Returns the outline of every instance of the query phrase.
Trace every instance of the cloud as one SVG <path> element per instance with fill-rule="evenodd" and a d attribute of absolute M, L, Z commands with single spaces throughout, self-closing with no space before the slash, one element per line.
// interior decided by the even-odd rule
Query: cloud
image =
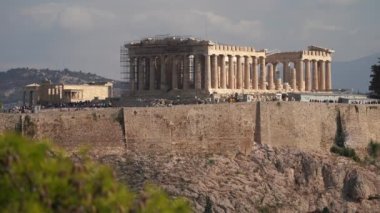
<path fill-rule="evenodd" d="M 258 39 L 262 37 L 264 31 L 261 22 L 258 20 L 252 20 L 244 19 L 234 20 L 231 18 L 208 11 L 203 11 L 194 9 L 192 10 L 177 10 L 169 11 L 157 10 L 136 14 L 129 20 L 133 25 L 132 27 L 135 31 L 147 33 L 144 36 L 152 35 L 152 33 L 161 34 L 173 33 L 177 34 L 197 36 L 204 38 L 211 38 L 217 41 L 223 40 L 229 42 L 244 41 L 241 43 L 247 43 L 253 39 Z"/>
<path fill-rule="evenodd" d="M 192 13 L 200 16 L 206 18 L 208 24 L 216 31 L 223 32 L 223 33 L 241 37 L 247 35 L 251 38 L 256 38 L 256 39 L 261 37 L 263 33 L 262 23 L 260 21 L 256 20 L 247 20 L 243 19 L 236 21 L 234 21 L 224 16 L 219 15 L 212 12 L 206 12 L 195 10 L 193 10 Z"/>
<path fill-rule="evenodd" d="M 80 6 L 74 5 L 68 5 L 61 3 L 47 3 L 23 9 L 21 12 L 21 14 L 32 19 L 36 24 L 43 28 L 51 28 L 57 26 L 65 30 L 76 31 L 84 31 L 92 29 L 104 23 L 114 19 L 115 15 L 107 11 L 91 8 L 85 8 Z"/>
<path fill-rule="evenodd" d="M 333 5 L 331 4 L 336 5 L 349 5 L 360 2 L 359 0 L 318 0 L 319 3 L 324 4 Z"/>
<path fill-rule="evenodd" d="M 304 29 L 306 31 L 314 30 L 319 31 L 326 31 L 331 32 L 344 30 L 343 29 L 342 27 L 331 24 L 326 24 L 320 21 L 316 21 L 308 20 L 305 22 Z"/>

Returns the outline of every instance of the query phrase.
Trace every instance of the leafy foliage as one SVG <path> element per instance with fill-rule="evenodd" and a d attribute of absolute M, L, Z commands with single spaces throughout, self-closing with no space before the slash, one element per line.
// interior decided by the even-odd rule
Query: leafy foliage
<path fill-rule="evenodd" d="M 371 140 L 369 144 L 368 145 L 368 153 L 371 157 L 375 159 L 379 157 L 380 157 L 380 143 L 376 142 L 372 140 Z"/>
<path fill-rule="evenodd" d="M 345 147 L 346 136 L 346 132 L 343 129 L 342 121 L 341 117 L 340 112 L 338 112 L 336 120 L 336 125 L 337 127 L 335 139 L 335 144 L 340 147 Z"/>
<path fill-rule="evenodd" d="M 212 209 L 213 203 L 209 196 L 207 196 L 206 199 L 206 204 L 205 208 L 204 213 L 212 213 L 213 211 Z"/>
<path fill-rule="evenodd" d="M 178 212 L 185 213 L 191 212 L 187 202 L 186 200 L 182 198 L 178 198 L 173 200 L 168 199 L 168 196 L 160 189 L 151 185 L 147 185 L 145 188 L 144 192 L 139 196 L 138 200 L 139 205 L 134 209 L 138 212 L 144 213 L 157 212 L 174 213 Z"/>
<path fill-rule="evenodd" d="M 31 117 L 29 116 L 31 115 L 26 115 L 24 121 L 23 130 L 25 135 L 32 138 L 36 135 L 37 131 L 37 125 L 33 122 Z"/>
<path fill-rule="evenodd" d="M 183 199 L 169 199 L 168 196 L 159 189 L 148 185 L 139 197 L 128 190 L 126 186 L 116 181 L 111 170 L 106 166 L 97 164 L 87 159 L 80 163 L 75 163 L 60 150 L 47 143 L 36 142 L 14 135 L 0 136 L 0 209 L 5 212 L 131 212 L 189 212 L 188 203 Z"/>
<path fill-rule="evenodd" d="M 372 74 L 370 75 L 371 79 L 370 83 L 369 90 L 373 92 L 373 96 L 379 98 L 380 98 L 380 64 L 375 64 L 376 65 L 372 65 L 371 70 Z M 378 62 L 380 63 L 380 61 Z"/>
<path fill-rule="evenodd" d="M 357 155 L 354 149 L 346 147 L 340 147 L 335 145 L 331 147 L 330 151 L 337 154 L 341 156 L 352 158 L 354 161 L 359 162 L 360 160 L 360 159 Z"/>

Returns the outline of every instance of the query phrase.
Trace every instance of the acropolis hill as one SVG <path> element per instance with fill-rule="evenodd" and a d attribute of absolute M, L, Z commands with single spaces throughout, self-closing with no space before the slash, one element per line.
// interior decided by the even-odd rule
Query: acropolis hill
<path fill-rule="evenodd" d="M 331 63 L 333 50 L 309 45 L 307 50 L 291 52 L 270 52 L 249 47 L 239 47 L 190 38 L 165 37 L 144 39 L 137 42 L 131 42 L 122 47 L 121 63 L 129 89 L 128 93 L 118 101 L 131 103 L 133 107 L 88 108 L 84 107 L 61 107 L 42 110 L 35 113 L 0 113 L 0 132 L 15 131 L 25 136 L 38 139 L 47 138 L 67 150 L 76 160 L 84 147 L 90 149 L 89 156 L 111 166 L 119 180 L 136 190 L 140 190 L 146 183 L 154 183 L 162 187 L 172 196 L 183 196 L 190 200 L 194 212 L 205 212 L 207 205 L 214 212 L 376 212 L 380 203 L 380 159 L 368 151 L 370 142 L 380 141 L 380 107 L 376 99 L 333 93 L 331 78 Z M 55 96 L 58 104 L 65 86 L 46 84 L 47 102 Z M 163 102 L 162 107 L 139 107 L 152 100 Z M 93 89 L 85 90 L 78 87 L 69 94 L 94 93 Z M 110 94 L 110 85 L 106 84 L 106 94 Z M 332 152 L 333 148 L 349 153 Z M 28 90 L 24 94 L 35 94 Z M 343 140 L 343 145 L 339 146 L 338 142 Z M 239 99 L 239 95 L 248 99 Z"/>
<path fill-rule="evenodd" d="M 347 145 L 355 149 L 364 158 L 370 139 L 380 141 L 380 107 L 373 105 L 360 105 L 290 102 L 259 102 L 249 103 L 177 106 L 169 108 L 117 108 L 63 112 L 46 110 L 36 114 L 0 114 L 0 132 L 17 129 L 24 135 L 36 138 L 48 138 L 67 150 L 75 152 L 86 146 L 90 148 L 93 157 L 112 166 L 120 179 L 134 188 L 139 189 L 147 182 L 151 181 L 163 187 L 172 195 L 180 195 L 189 198 L 196 212 L 203 212 L 207 199 L 211 199 L 215 212 L 250 212 L 265 209 L 276 211 L 294 212 L 321 211 L 325 208 L 335 211 L 352 211 L 371 212 L 379 206 L 380 182 L 378 168 L 362 166 L 347 158 L 339 157 L 329 152 L 329 148 L 333 146 L 339 124 L 347 135 Z"/>

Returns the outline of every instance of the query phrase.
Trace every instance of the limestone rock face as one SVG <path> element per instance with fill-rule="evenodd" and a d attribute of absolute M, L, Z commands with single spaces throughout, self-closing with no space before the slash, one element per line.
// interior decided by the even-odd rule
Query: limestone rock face
<path fill-rule="evenodd" d="M 367 198 L 369 194 L 369 190 L 367 185 L 366 182 L 365 177 L 356 170 L 353 170 L 348 172 L 344 180 L 344 188 L 343 188 L 345 196 L 347 196 L 348 199 L 352 199 L 354 201 L 362 201 L 362 200 Z"/>
<path fill-rule="evenodd" d="M 380 193 L 380 173 L 378 169 L 364 167 L 350 159 L 335 156 L 328 153 L 316 152 L 307 152 L 294 149 L 282 148 L 273 148 L 267 145 L 255 145 L 250 154 L 238 154 L 234 156 L 212 155 L 178 155 L 170 153 L 153 155 L 145 155 L 128 151 L 121 156 L 111 155 L 103 157 L 101 161 L 111 165 L 115 170 L 120 180 L 124 182 L 134 189 L 139 190 L 146 182 L 152 182 L 162 187 L 172 196 L 183 196 L 189 199 L 196 212 L 204 212 L 207 198 L 212 204 L 213 212 L 320 212 L 327 209 L 331 212 L 376 212 L 380 204 L 378 197 Z"/>

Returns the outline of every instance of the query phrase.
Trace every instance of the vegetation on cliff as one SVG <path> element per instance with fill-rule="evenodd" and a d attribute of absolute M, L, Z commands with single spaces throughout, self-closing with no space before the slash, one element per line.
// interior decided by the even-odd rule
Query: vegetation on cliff
<path fill-rule="evenodd" d="M 346 157 L 351 158 L 355 161 L 360 161 L 360 159 L 357 155 L 354 149 L 350 148 L 346 146 L 346 141 L 347 135 L 343 127 L 341 116 L 339 111 L 337 114 L 336 123 L 337 128 L 336 131 L 335 140 L 335 144 L 331 147 L 330 151 L 333 153 Z"/>
<path fill-rule="evenodd" d="M 142 192 L 137 195 L 129 191 L 126 186 L 116 181 L 110 168 L 93 162 L 85 158 L 77 162 L 67 157 L 64 152 L 53 147 L 47 143 L 36 142 L 14 135 L 0 136 L 0 186 L 2 193 L 0 193 L 0 209 L 5 212 L 131 212 L 190 212 L 187 201 L 181 198 L 171 199 L 158 188 L 151 186 L 146 186 Z"/>

